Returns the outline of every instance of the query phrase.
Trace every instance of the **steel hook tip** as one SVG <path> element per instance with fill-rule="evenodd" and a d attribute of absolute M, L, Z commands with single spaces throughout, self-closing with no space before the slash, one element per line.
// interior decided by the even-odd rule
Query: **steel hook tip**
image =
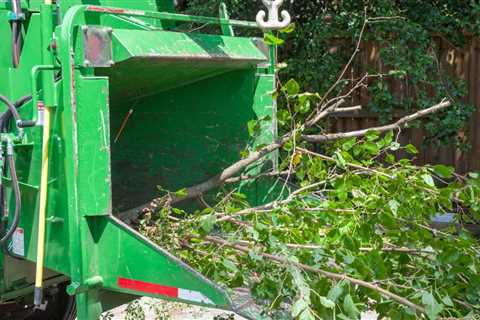
<path fill-rule="evenodd" d="M 282 10 L 280 13 L 282 20 L 279 19 L 279 8 L 282 4 L 284 0 L 262 0 L 263 4 L 267 7 L 268 11 L 268 20 L 264 18 L 266 18 L 267 14 L 263 9 L 259 11 L 256 17 L 256 21 L 259 27 L 264 30 L 276 30 L 281 29 L 286 27 L 290 24 L 291 20 L 291 16 L 286 10 Z"/>

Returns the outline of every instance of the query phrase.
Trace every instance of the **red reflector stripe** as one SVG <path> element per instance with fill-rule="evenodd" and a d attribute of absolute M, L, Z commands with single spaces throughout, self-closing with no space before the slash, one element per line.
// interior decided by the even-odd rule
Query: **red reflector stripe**
<path fill-rule="evenodd" d="M 159 284 L 150 283 L 138 280 L 128 279 L 120 277 L 118 279 L 118 285 L 120 288 L 129 289 L 137 291 L 140 291 L 148 293 L 162 295 L 174 298 L 178 298 L 178 292 L 179 292 L 178 288 L 166 286 L 158 285 Z"/>

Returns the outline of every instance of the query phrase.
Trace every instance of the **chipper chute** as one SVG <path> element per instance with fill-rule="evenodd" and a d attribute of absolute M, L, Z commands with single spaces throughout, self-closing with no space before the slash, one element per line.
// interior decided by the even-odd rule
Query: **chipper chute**
<path fill-rule="evenodd" d="M 0 34 L 4 39 L 18 28 L 11 45 L 0 47 L 0 94 L 4 96 L 5 111 L 0 119 L 3 221 L 2 240 L 3 251 L 0 255 L 0 316 L 19 312 L 17 305 L 35 305 L 58 318 L 59 312 L 74 314 L 58 288 L 75 297 L 78 319 L 97 319 L 101 312 L 139 295 L 143 295 L 238 311 L 227 292 L 120 221 L 114 215 L 141 205 L 158 195 L 159 189 L 176 190 L 204 181 L 240 158 L 244 149 L 271 141 L 275 134 L 275 109 L 271 94 L 274 87 L 273 51 L 261 39 L 233 36 L 236 27 L 256 28 L 256 23 L 229 20 L 223 5 L 220 18 L 198 17 L 172 13 L 171 3 L 164 1 L 64 0 L 55 4 L 32 1 L 25 3 L 14 0 L 0 3 L 0 11 L 11 14 L 0 15 Z M 220 35 L 179 31 L 188 28 L 186 22 L 220 26 Z M 256 119 L 264 119 L 260 134 L 252 138 L 248 133 L 247 122 Z M 252 200 L 262 195 L 259 189 L 252 188 Z"/>

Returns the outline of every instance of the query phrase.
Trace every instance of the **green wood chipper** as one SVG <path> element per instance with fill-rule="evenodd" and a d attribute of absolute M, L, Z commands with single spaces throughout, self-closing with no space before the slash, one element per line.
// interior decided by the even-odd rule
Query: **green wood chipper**
<path fill-rule="evenodd" d="M 225 6 L 221 5 L 215 18 L 175 14 L 174 3 L 165 0 L 0 0 L 0 176 L 0 217 L 0 319 L 98 319 L 102 312 L 140 296 L 149 296 L 241 312 L 226 290 L 214 284 L 194 270 L 123 223 L 116 215 L 148 201 L 158 195 L 158 186 L 173 191 L 201 182 L 217 174 L 228 165 L 240 159 L 242 150 L 267 143 L 276 137 L 275 104 L 271 93 L 275 86 L 274 66 L 275 50 L 258 37 L 235 36 L 237 29 L 258 29 L 248 34 L 285 27 L 291 19 L 286 11 L 278 12 L 281 0 L 263 1 L 269 12 L 260 11 L 256 23 L 230 19 Z M 249 196 L 260 203 L 265 190 L 263 186 L 249 186 Z M 248 121 L 262 119 L 261 134 L 249 136 Z M 267 165 L 275 166 L 273 156 Z M 201 32 L 205 25 L 209 33 Z"/>

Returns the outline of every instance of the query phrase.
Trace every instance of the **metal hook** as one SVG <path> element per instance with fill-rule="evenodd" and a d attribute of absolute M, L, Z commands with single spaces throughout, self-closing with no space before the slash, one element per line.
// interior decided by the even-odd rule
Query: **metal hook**
<path fill-rule="evenodd" d="M 268 11 L 268 20 L 265 20 L 266 14 L 264 10 L 259 11 L 256 17 L 256 21 L 259 27 L 264 30 L 274 30 L 281 29 L 286 27 L 290 24 L 291 20 L 291 16 L 286 10 L 282 10 L 280 14 L 282 18 L 281 22 L 279 19 L 279 8 L 282 4 L 284 0 L 262 0 L 263 4 L 267 7 Z"/>

